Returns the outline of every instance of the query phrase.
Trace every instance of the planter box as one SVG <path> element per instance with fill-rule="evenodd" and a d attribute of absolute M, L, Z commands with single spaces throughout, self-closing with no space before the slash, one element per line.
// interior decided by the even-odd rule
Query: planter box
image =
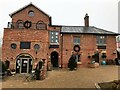
<path fill-rule="evenodd" d="M 96 63 L 92 64 L 88 63 L 88 67 L 91 68 L 98 68 L 99 67 L 99 63 Z"/>
<path fill-rule="evenodd" d="M 77 62 L 78 65 L 81 65 L 83 63 L 81 62 Z"/>
<path fill-rule="evenodd" d="M 95 83 L 95 88 L 96 86 L 97 90 L 120 90 L 120 80 L 114 80 L 112 81 L 103 82 L 99 83 Z"/>
<path fill-rule="evenodd" d="M 91 68 L 95 68 L 95 65 L 93 64 L 88 64 L 88 67 Z"/>

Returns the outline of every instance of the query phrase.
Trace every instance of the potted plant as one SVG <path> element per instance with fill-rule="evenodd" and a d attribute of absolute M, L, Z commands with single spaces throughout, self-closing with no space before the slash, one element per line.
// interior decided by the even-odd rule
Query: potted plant
<path fill-rule="evenodd" d="M 102 53 L 102 57 L 101 55 L 102 59 L 102 63 L 100 64 L 105 65 L 106 65 L 106 56 L 107 58 L 106 53 Z"/>
<path fill-rule="evenodd" d="M 11 72 L 12 75 L 14 76 L 16 72 L 15 73 L 15 69 L 12 69 Z"/>
<path fill-rule="evenodd" d="M 90 56 L 92 57 L 91 61 L 88 63 L 88 67 L 93 68 L 95 68 L 95 55 Z"/>

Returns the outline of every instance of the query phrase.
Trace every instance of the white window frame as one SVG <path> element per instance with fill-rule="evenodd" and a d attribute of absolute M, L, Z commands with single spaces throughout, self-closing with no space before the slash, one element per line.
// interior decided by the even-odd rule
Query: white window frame
<path fill-rule="evenodd" d="M 96 44 L 101 46 L 106 45 L 107 41 L 107 37 L 104 35 L 98 35 L 100 36 L 96 36 Z"/>
<path fill-rule="evenodd" d="M 57 31 L 50 31 L 50 44 L 59 44 L 59 32 Z"/>
<path fill-rule="evenodd" d="M 73 40 L 74 45 L 80 45 L 80 37 L 79 36 L 75 36 L 74 35 Z M 79 42 L 74 42 L 75 38 L 76 39 L 78 40 L 79 38 Z"/>

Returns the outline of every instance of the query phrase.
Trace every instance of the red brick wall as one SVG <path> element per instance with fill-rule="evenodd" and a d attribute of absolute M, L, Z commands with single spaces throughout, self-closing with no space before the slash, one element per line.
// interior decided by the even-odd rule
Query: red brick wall
<path fill-rule="evenodd" d="M 73 48 L 74 46 L 73 41 L 73 37 L 75 36 L 79 36 L 80 38 L 80 45 L 81 49 L 79 53 L 80 54 L 81 54 L 80 60 L 81 58 L 82 65 L 86 66 L 88 61 L 89 61 L 88 57 L 88 53 L 89 53 L 91 57 L 97 49 L 96 42 L 96 36 L 94 35 L 88 35 L 72 34 L 64 34 L 63 37 L 63 50 L 62 55 L 63 65 L 64 63 L 63 67 L 67 67 L 67 64 L 70 57 L 72 53 L 73 52 L 74 52 Z M 116 45 L 116 41 L 115 36 L 107 36 L 107 43 L 106 48 L 107 46 L 106 50 L 107 58 L 105 59 L 113 59 L 113 61 L 116 57 L 116 54 L 113 54 L 113 53 L 116 49 L 117 48 Z M 98 49 L 98 50 L 100 53 L 100 58 L 101 56 L 101 51 L 104 49 Z M 100 59 L 101 61 L 101 58 Z"/>
<path fill-rule="evenodd" d="M 58 42 L 59 48 L 49 48 L 48 52 L 49 52 L 48 56 L 48 60 L 51 61 L 51 57 L 50 59 L 51 55 L 51 53 L 55 51 L 56 52 L 58 53 L 58 63 L 60 68 L 61 66 L 61 42 L 60 29 L 62 27 L 56 26 L 50 26 L 49 29 L 49 31 L 58 31 L 59 33 L 59 44 Z M 50 46 L 50 32 L 48 35 L 48 40 Z M 48 47 L 49 47 L 49 46 L 48 45 Z"/>
<path fill-rule="evenodd" d="M 49 24 L 49 17 L 47 16 L 43 13 L 34 7 L 32 6 L 30 6 L 24 9 L 18 13 L 12 16 L 12 22 L 17 22 L 19 20 L 23 20 L 24 21 L 29 20 L 33 22 L 31 23 L 36 23 L 40 20 L 47 24 Z M 28 12 L 31 10 L 33 10 L 35 12 L 35 16 L 33 17 L 28 16 Z"/>
<path fill-rule="evenodd" d="M 96 36 L 94 35 L 73 34 L 63 34 L 62 37 L 59 33 L 59 48 L 49 48 L 50 43 L 49 40 L 50 36 L 49 35 L 49 31 L 59 31 L 60 34 L 60 26 L 49 26 L 50 21 L 49 17 L 39 10 L 32 6 L 28 6 L 28 7 L 24 9 L 12 16 L 12 22 L 16 23 L 18 20 L 22 20 L 24 21 L 28 20 L 32 22 L 32 23 L 36 23 L 41 20 L 42 21 L 47 24 L 47 29 L 45 30 L 38 30 L 34 28 L 37 26 L 34 26 L 33 30 L 32 28 L 28 29 L 20 29 L 12 28 L 14 29 L 6 28 L 5 27 L 4 33 L 2 49 L 2 60 L 6 60 L 7 57 L 9 57 L 9 59 L 13 58 L 12 63 L 14 67 L 15 65 L 15 60 L 18 55 L 22 53 L 27 53 L 31 55 L 33 57 L 34 61 L 34 62 L 38 62 L 34 59 L 36 58 L 40 58 L 48 60 L 50 60 L 50 56 L 53 51 L 54 51 L 58 52 L 59 58 L 59 65 L 60 67 L 62 62 L 63 66 L 63 67 L 67 67 L 67 64 L 70 57 L 73 51 L 74 44 L 73 43 L 73 37 L 75 36 L 79 36 L 81 41 L 80 44 L 81 49 L 79 53 L 80 55 L 81 53 L 81 61 L 83 65 L 86 65 L 89 60 L 88 57 L 88 53 L 90 53 L 90 55 L 93 55 L 97 48 L 96 43 Z M 106 48 L 107 59 L 114 59 L 116 56 L 117 55 L 112 53 L 116 50 L 116 41 L 114 36 L 107 36 L 107 50 Z M 25 50 L 20 49 L 20 41 L 30 41 L 31 43 L 31 49 Z M 35 51 L 34 48 L 33 48 L 35 44 L 39 44 L 40 45 L 40 49 L 36 55 Z M 29 18 L 28 13 L 31 9 L 32 10 L 35 12 L 35 16 L 34 17 L 30 17 Z M 11 46 L 10 48 L 11 43 L 16 43 L 17 45 L 17 49 L 11 49 Z M 101 50 L 98 51 L 101 52 Z"/>
<path fill-rule="evenodd" d="M 12 57 L 14 59 L 11 62 L 11 66 L 14 67 L 15 67 L 16 60 L 15 62 L 15 60 L 18 55 L 22 53 L 26 53 L 31 55 L 32 56 L 34 60 L 33 63 L 36 62 L 37 62 L 36 59 L 37 58 L 39 59 L 40 58 L 48 60 L 50 60 L 50 58 L 51 52 L 55 51 L 58 52 L 59 56 L 59 64 L 61 63 L 60 56 L 61 56 L 60 53 L 60 45 L 59 48 L 55 49 L 53 48 L 49 48 L 50 43 L 49 40 L 50 36 L 49 34 L 49 30 L 50 30 L 54 31 L 52 30 L 60 31 L 60 27 L 50 26 L 49 27 L 50 20 L 48 15 L 44 14 L 44 13 L 33 6 L 27 6 L 29 7 L 25 8 L 19 12 L 13 15 L 12 18 L 12 22 L 14 26 L 14 28 L 13 29 L 7 28 L 5 28 L 4 33 L 2 49 L 2 60 L 6 60 L 6 59 L 8 56 L 10 61 Z M 29 29 L 17 29 L 16 24 L 16 23 L 18 20 L 22 20 L 24 23 L 27 19 L 28 20 L 32 22 L 32 27 Z M 31 49 L 25 49 L 27 50 L 20 49 L 20 41 L 27 41 L 31 42 Z M 45 30 L 37 30 L 36 28 L 36 24 L 38 21 L 42 21 L 47 25 L 47 29 Z M 36 44 L 39 44 L 40 45 L 40 49 L 36 55 L 36 53 L 34 49 L 34 45 Z M 31 10 L 33 10 L 35 14 L 35 16 L 31 17 L 28 15 L 28 12 Z M 10 47 L 12 43 L 18 44 L 17 45 L 17 49 L 15 49 L 15 50 Z M 60 40 L 60 35 L 59 37 L 59 42 Z"/>
<path fill-rule="evenodd" d="M 35 58 L 40 58 L 48 60 L 51 58 L 49 58 L 51 53 L 51 52 L 56 51 L 58 52 L 59 56 L 59 61 L 61 61 L 60 54 L 60 50 L 59 48 L 55 49 L 53 48 L 49 48 L 50 43 L 49 40 L 50 36 L 49 38 L 49 30 L 55 31 L 54 30 L 60 31 L 60 27 L 55 27 L 49 26 L 50 20 L 49 22 L 50 18 L 49 20 L 50 17 L 46 15 L 41 11 L 37 9 L 33 6 L 27 6 L 29 7 L 25 8 L 19 12 L 17 13 L 12 16 L 12 21 L 15 26 L 13 29 L 7 28 L 5 28 L 4 33 L 2 49 L 2 60 L 6 60 L 7 57 L 9 57 L 9 61 L 12 57 L 14 59 L 11 61 L 12 67 L 15 67 L 15 62 L 16 64 L 15 60 L 18 55 L 22 53 L 26 53 L 30 54 L 33 58 L 34 59 L 33 63 L 36 62 L 37 62 Z M 28 20 L 32 22 L 32 28 L 28 29 L 17 29 L 16 25 L 15 25 L 18 20 L 21 20 L 25 22 L 27 20 Z M 26 50 L 20 49 L 20 41 L 30 41 L 31 43 L 31 49 Z M 37 31 L 36 26 L 35 24 L 39 21 L 43 21 L 47 26 L 47 30 L 38 30 Z M 35 44 L 39 44 L 40 45 L 40 49 L 36 55 L 36 53 L 34 49 L 34 46 Z M 33 10 L 35 14 L 36 15 L 32 17 L 28 16 L 28 12 L 31 10 Z M 15 50 L 10 47 L 11 43 L 16 43 L 17 45 L 17 49 L 15 49 Z"/>
<path fill-rule="evenodd" d="M 113 54 L 113 52 L 115 52 L 117 48 L 116 42 L 116 38 L 113 36 L 107 36 L 107 50 L 106 55 L 107 53 L 107 59 L 114 59 L 118 56 L 115 56 L 118 54 Z"/>
<path fill-rule="evenodd" d="M 19 54 L 23 53 L 27 53 L 31 55 L 35 60 L 35 58 L 39 58 L 46 59 L 47 61 L 48 49 L 48 31 L 46 30 L 21 30 L 5 29 L 4 32 L 3 44 L 2 51 L 2 59 L 5 60 L 6 60 L 7 57 L 9 57 L 9 59 L 12 58 L 15 60 L 15 59 Z M 20 41 L 30 41 L 31 43 L 31 49 L 26 50 L 20 49 Z M 35 44 L 39 44 L 40 46 L 40 48 L 37 54 L 36 53 L 34 49 L 34 46 Z M 17 45 L 17 49 L 15 49 L 15 50 L 10 47 L 11 43 L 16 43 Z"/>

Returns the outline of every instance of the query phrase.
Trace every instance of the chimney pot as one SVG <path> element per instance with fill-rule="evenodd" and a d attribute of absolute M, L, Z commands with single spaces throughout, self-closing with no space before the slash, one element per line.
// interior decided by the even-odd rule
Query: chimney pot
<path fill-rule="evenodd" d="M 89 17 L 87 13 L 86 14 L 84 18 L 85 27 L 89 27 Z"/>

